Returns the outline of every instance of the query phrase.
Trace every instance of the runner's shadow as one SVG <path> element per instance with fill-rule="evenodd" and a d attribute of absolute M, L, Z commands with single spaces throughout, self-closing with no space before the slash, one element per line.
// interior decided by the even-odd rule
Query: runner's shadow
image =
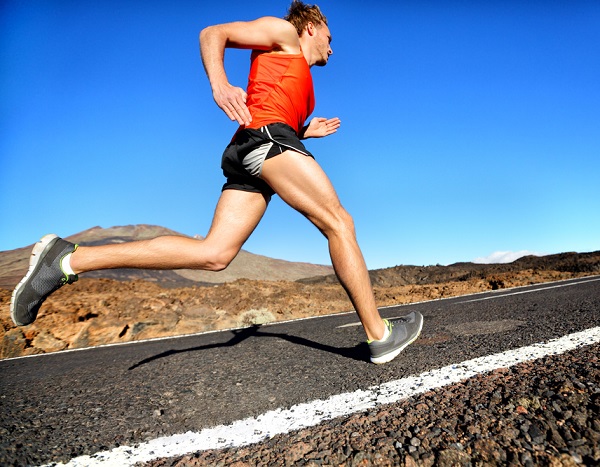
<path fill-rule="evenodd" d="M 254 325 L 250 327 L 237 330 L 232 330 L 233 336 L 229 341 L 222 343 L 211 344 L 177 350 L 173 349 L 161 353 L 147 358 L 131 366 L 128 370 L 132 370 L 150 362 L 182 353 L 190 352 L 222 347 L 231 347 L 236 345 L 249 338 L 258 337 L 262 337 L 279 338 L 295 344 L 304 346 L 331 353 L 359 361 L 368 362 L 368 347 L 366 343 L 361 343 L 353 347 L 343 348 L 336 347 L 314 341 L 301 337 L 287 334 L 266 332 L 260 331 L 261 325 Z"/>

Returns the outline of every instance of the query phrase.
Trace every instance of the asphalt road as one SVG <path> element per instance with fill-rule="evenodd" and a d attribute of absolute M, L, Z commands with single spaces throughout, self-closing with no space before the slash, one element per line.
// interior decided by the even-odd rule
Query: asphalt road
<path fill-rule="evenodd" d="M 421 338 L 390 364 L 379 366 L 368 363 L 368 353 L 363 332 L 354 313 L 350 313 L 238 330 L 213 333 L 0 361 L 0 465 L 34 465 L 52 462 L 65 462 L 74 457 L 106 450 L 121 445 L 131 445 L 157 437 L 224 424 L 279 408 L 369 387 L 451 364 L 548 340 L 600 325 L 600 276 L 383 309 L 383 317 L 401 316 L 417 309 L 425 316 L 425 324 Z"/>

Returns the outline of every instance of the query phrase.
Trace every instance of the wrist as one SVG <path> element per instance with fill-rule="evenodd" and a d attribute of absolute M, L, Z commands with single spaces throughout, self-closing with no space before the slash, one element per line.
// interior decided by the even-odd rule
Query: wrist
<path fill-rule="evenodd" d="M 306 133 L 308 129 L 308 125 L 305 125 L 300 131 L 299 138 L 302 139 L 306 139 L 310 137 L 306 135 Z"/>

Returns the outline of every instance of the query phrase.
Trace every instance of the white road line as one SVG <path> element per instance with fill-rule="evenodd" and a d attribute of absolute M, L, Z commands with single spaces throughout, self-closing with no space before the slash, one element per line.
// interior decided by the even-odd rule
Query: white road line
<path fill-rule="evenodd" d="M 506 297 L 507 296 L 543 291 L 555 288 L 568 287 L 574 285 L 579 285 L 583 283 L 591 282 L 600 280 L 600 278 L 577 282 L 549 286 L 537 288 L 532 290 L 519 291 L 510 293 L 502 293 L 504 294 L 474 299 L 461 301 L 456 303 L 467 303 L 486 300 Z"/>
<path fill-rule="evenodd" d="M 486 300 L 502 298 L 513 295 L 523 294 L 549 290 L 549 289 L 565 287 L 576 285 L 580 285 L 587 282 L 600 281 L 600 278 L 590 279 L 586 278 L 580 278 L 587 280 L 569 279 L 565 281 L 575 281 L 577 282 L 559 283 L 564 281 L 553 282 L 554 285 L 549 285 L 529 290 L 510 292 L 505 292 L 509 289 L 481 292 L 478 293 L 465 295 L 464 297 L 482 294 L 493 293 L 497 293 L 497 295 L 474 299 L 458 301 L 454 302 L 457 304 L 468 303 Z M 429 301 L 421 302 L 408 303 L 400 305 L 394 305 L 380 308 L 380 309 L 391 308 L 395 308 L 399 306 L 409 306 L 424 303 L 428 303 Z M 358 321 L 338 326 L 337 328 L 341 328 L 361 326 L 363 324 L 359 321 Z M 444 297 L 436 300 L 447 300 L 458 299 L 462 296 L 455 296 L 451 297 Z M 516 287 L 513 289 L 536 286 L 542 284 L 534 284 L 527 286 Z M 393 319 L 396 317 L 392 317 L 388 319 Z"/>
<path fill-rule="evenodd" d="M 560 354 L 582 346 L 600 343 L 600 326 L 553 340 L 466 361 L 426 372 L 420 375 L 389 382 L 363 390 L 335 395 L 326 399 L 295 405 L 288 409 L 277 409 L 252 418 L 237 421 L 229 425 L 224 425 L 193 432 L 158 438 L 135 446 L 124 446 L 92 455 L 78 457 L 63 465 L 71 467 L 105 465 L 125 466 L 160 458 L 179 456 L 194 452 L 232 447 L 238 447 L 262 441 L 275 435 L 313 426 L 333 418 L 375 408 L 383 404 L 394 403 L 431 390 L 459 382 L 473 376 L 551 355 Z"/>

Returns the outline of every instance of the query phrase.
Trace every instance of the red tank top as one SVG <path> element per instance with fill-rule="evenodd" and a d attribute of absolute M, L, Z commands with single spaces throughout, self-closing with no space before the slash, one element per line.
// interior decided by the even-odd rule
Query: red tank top
<path fill-rule="evenodd" d="M 248 128 L 258 128 L 268 124 L 281 122 L 289 125 L 299 134 L 306 120 L 314 109 L 315 102 L 313 84 L 310 69 L 302 53 L 296 54 L 264 53 L 253 50 L 247 90 L 247 106 L 252 116 L 252 121 Z"/>

